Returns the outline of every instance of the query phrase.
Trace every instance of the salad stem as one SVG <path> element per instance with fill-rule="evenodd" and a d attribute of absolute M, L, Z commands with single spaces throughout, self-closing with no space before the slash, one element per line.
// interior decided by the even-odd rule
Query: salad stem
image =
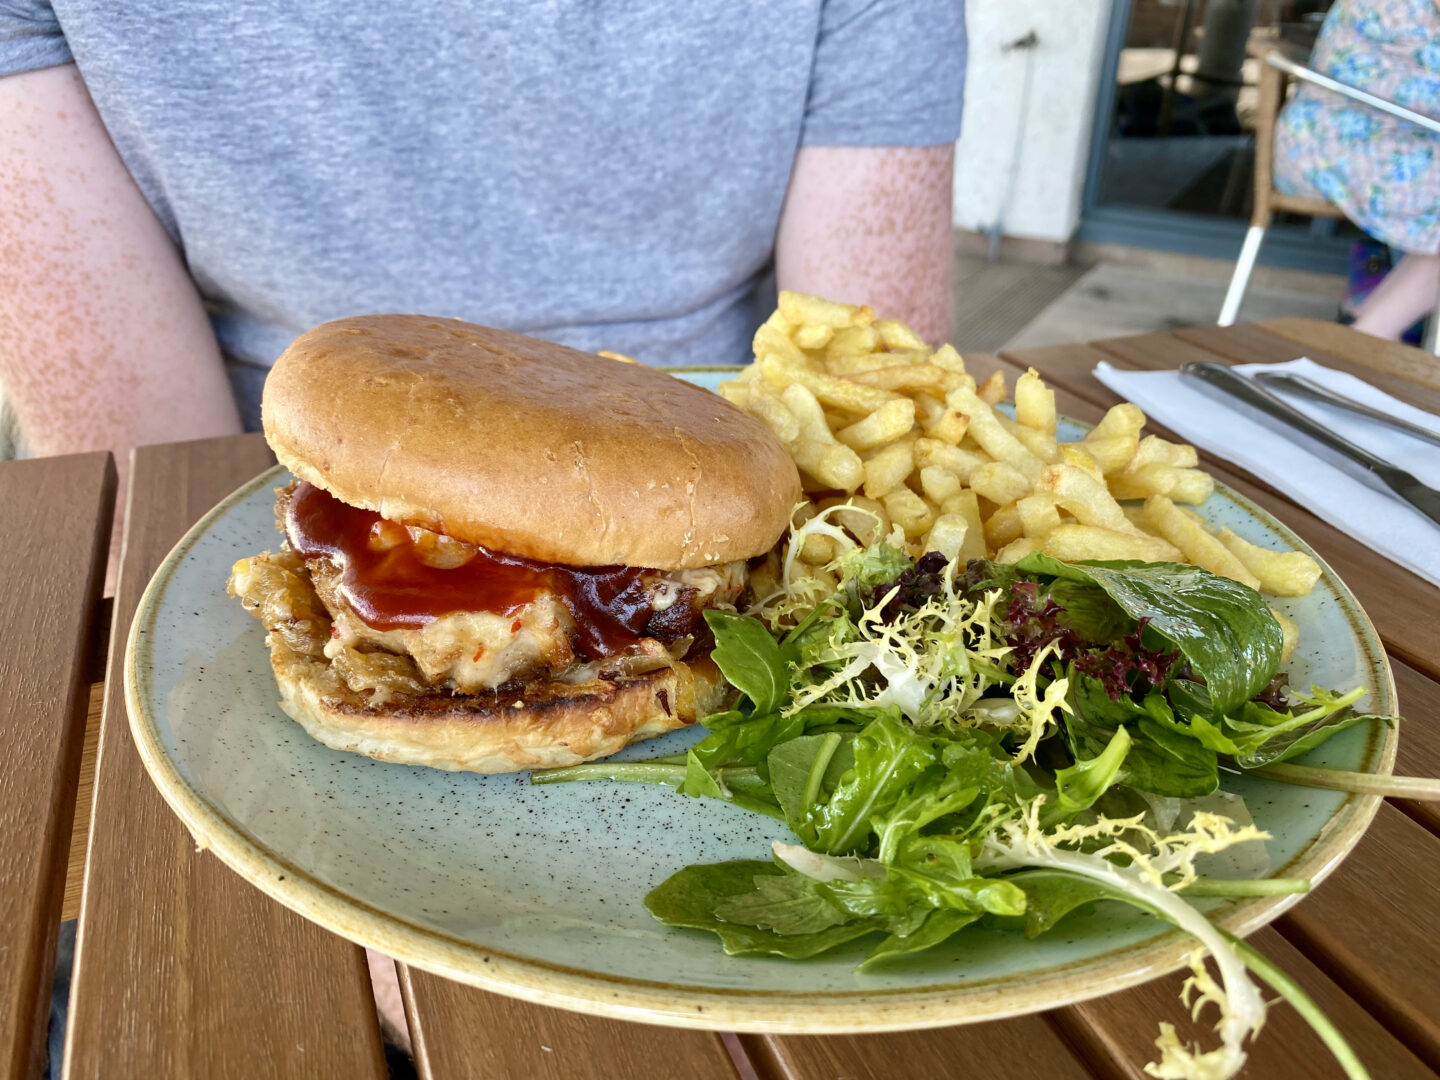
<path fill-rule="evenodd" d="M 1393 798 L 1440 801 L 1440 779 L 1381 775 L 1283 763 L 1279 763 L 1245 770 L 1247 774 L 1299 785 Z"/>
<path fill-rule="evenodd" d="M 1219 930 L 1249 969 L 1295 1009 L 1317 1034 L 1350 1080 L 1370 1080 L 1370 1074 L 1344 1037 L 1304 989 L 1262 954 L 1237 937 L 1224 930 Z"/>
<path fill-rule="evenodd" d="M 685 782 L 686 769 L 683 764 L 644 762 L 620 763 L 602 762 L 534 771 L 530 774 L 530 783 L 539 785 L 579 781 L 602 780 L 664 784 L 677 787 Z"/>
<path fill-rule="evenodd" d="M 1192 896 L 1232 897 L 1282 895 L 1308 892 L 1311 886 L 1308 879 L 1299 878 L 1228 879 L 1199 877 L 1179 890 L 1182 894 Z"/>

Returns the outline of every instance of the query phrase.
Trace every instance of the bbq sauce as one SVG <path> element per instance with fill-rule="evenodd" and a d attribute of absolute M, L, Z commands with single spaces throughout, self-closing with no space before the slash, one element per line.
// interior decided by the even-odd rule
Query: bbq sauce
<path fill-rule="evenodd" d="M 473 610 L 510 616 L 547 591 L 556 594 L 572 613 L 576 626 L 575 650 L 590 661 L 615 654 L 648 635 L 645 628 L 652 615 L 650 591 L 642 582 L 643 569 L 628 567 L 577 568 L 537 562 L 479 547 L 465 564 L 445 570 L 425 563 L 412 543 L 402 542 L 381 550 L 369 542 L 372 532 L 383 519 L 378 514 L 345 503 L 303 480 L 293 487 L 285 514 L 286 533 L 291 547 L 305 558 L 327 556 L 341 569 L 341 589 L 357 616 L 375 630 L 417 629 L 444 615 Z"/>

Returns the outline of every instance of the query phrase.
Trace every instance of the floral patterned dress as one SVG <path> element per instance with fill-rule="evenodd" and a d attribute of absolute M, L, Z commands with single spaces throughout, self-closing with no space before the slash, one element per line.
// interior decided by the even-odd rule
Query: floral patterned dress
<path fill-rule="evenodd" d="M 1274 169 L 1275 188 L 1285 194 L 1325 198 L 1339 207 L 1361 230 L 1407 253 L 1440 254 L 1440 136 L 1317 86 L 1301 83 L 1277 123 Z M 1331 7 L 1308 66 L 1322 74 L 1430 117 L 1440 116 L 1440 0 L 1339 0 Z"/>

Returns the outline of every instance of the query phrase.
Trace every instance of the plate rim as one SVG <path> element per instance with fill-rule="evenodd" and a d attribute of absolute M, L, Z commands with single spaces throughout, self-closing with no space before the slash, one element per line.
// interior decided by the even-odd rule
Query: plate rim
<path fill-rule="evenodd" d="M 1121 990 L 1183 967 L 1194 942 L 1179 930 L 1165 930 L 1120 952 L 1066 962 L 1028 978 L 1001 976 L 971 984 L 825 992 L 695 987 L 576 969 L 479 945 L 380 910 L 316 878 L 258 843 L 192 786 L 169 759 L 142 693 L 148 634 L 173 573 L 188 552 L 230 508 L 285 472 L 278 464 L 239 486 L 196 522 L 160 563 L 138 602 L 127 639 L 123 677 L 129 724 L 141 761 L 163 797 L 191 833 L 199 849 L 207 850 L 269 897 L 331 931 L 423 970 L 511 997 L 605 1017 L 675 1027 L 781 1034 L 827 1034 L 911 1030 L 1004 1018 L 1074 1003 Z M 1218 482 L 1215 490 L 1318 561 L 1380 682 L 1390 715 L 1398 715 L 1397 691 L 1389 659 L 1368 615 L 1334 570 L 1282 522 L 1248 498 Z M 1347 794 L 1316 839 L 1277 872 L 1300 873 L 1317 886 L 1359 842 L 1383 800 L 1380 796 Z M 1300 901 L 1304 894 L 1231 900 L 1212 914 L 1217 924 L 1244 938 Z M 1399 740 L 1395 726 L 1377 726 L 1370 738 L 1379 739 L 1378 774 L 1392 774 Z"/>

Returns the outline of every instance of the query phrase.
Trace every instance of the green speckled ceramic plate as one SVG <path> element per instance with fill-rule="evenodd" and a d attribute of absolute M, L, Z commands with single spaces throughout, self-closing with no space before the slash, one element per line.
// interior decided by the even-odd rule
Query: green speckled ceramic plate
<path fill-rule="evenodd" d="M 486 777 L 382 763 L 321 746 L 279 710 L 260 625 L 224 592 L 233 561 L 276 545 L 272 490 L 288 478 L 277 468 L 242 487 L 199 522 L 163 563 L 141 601 L 129 641 L 125 677 L 132 727 L 141 754 L 157 786 L 200 843 L 267 894 L 337 933 L 432 972 L 540 1003 L 650 1023 L 765 1032 L 815 1033 L 894 1030 L 995 1018 L 1072 1002 L 1127 987 L 1181 965 L 1189 940 L 1123 905 L 1098 904 L 1033 942 L 1011 932 L 970 928 L 945 946 L 874 975 L 853 971 L 867 943 L 806 962 L 726 957 L 711 934 L 666 928 L 650 918 L 641 901 L 650 888 L 687 863 L 765 856 L 784 826 L 725 805 L 642 785 L 576 784 L 532 788 L 524 774 Z M 1234 777 L 1229 783 L 1267 831 L 1272 872 L 1318 879 L 1329 873 L 1361 836 L 1379 800 Z M 1367 686 L 1372 711 L 1395 711 L 1393 682 L 1377 635 L 1352 595 L 1328 568 L 1310 597 L 1275 602 L 1301 626 L 1301 645 L 1290 666 L 1294 685 Z M 1347 769 L 1390 772 L 1398 738 L 1393 730 L 1366 726 L 1345 731 L 1307 759 Z M 1257 506 L 1221 488 L 1201 512 L 1253 541 L 1305 545 Z M 1284 897 L 1213 904 L 1212 915 L 1237 934 L 1253 931 L 1296 901 Z M 681 731 L 624 752 L 631 759 L 679 751 L 698 736 Z M 686 376 L 709 387 L 724 373 L 714 370 Z"/>

